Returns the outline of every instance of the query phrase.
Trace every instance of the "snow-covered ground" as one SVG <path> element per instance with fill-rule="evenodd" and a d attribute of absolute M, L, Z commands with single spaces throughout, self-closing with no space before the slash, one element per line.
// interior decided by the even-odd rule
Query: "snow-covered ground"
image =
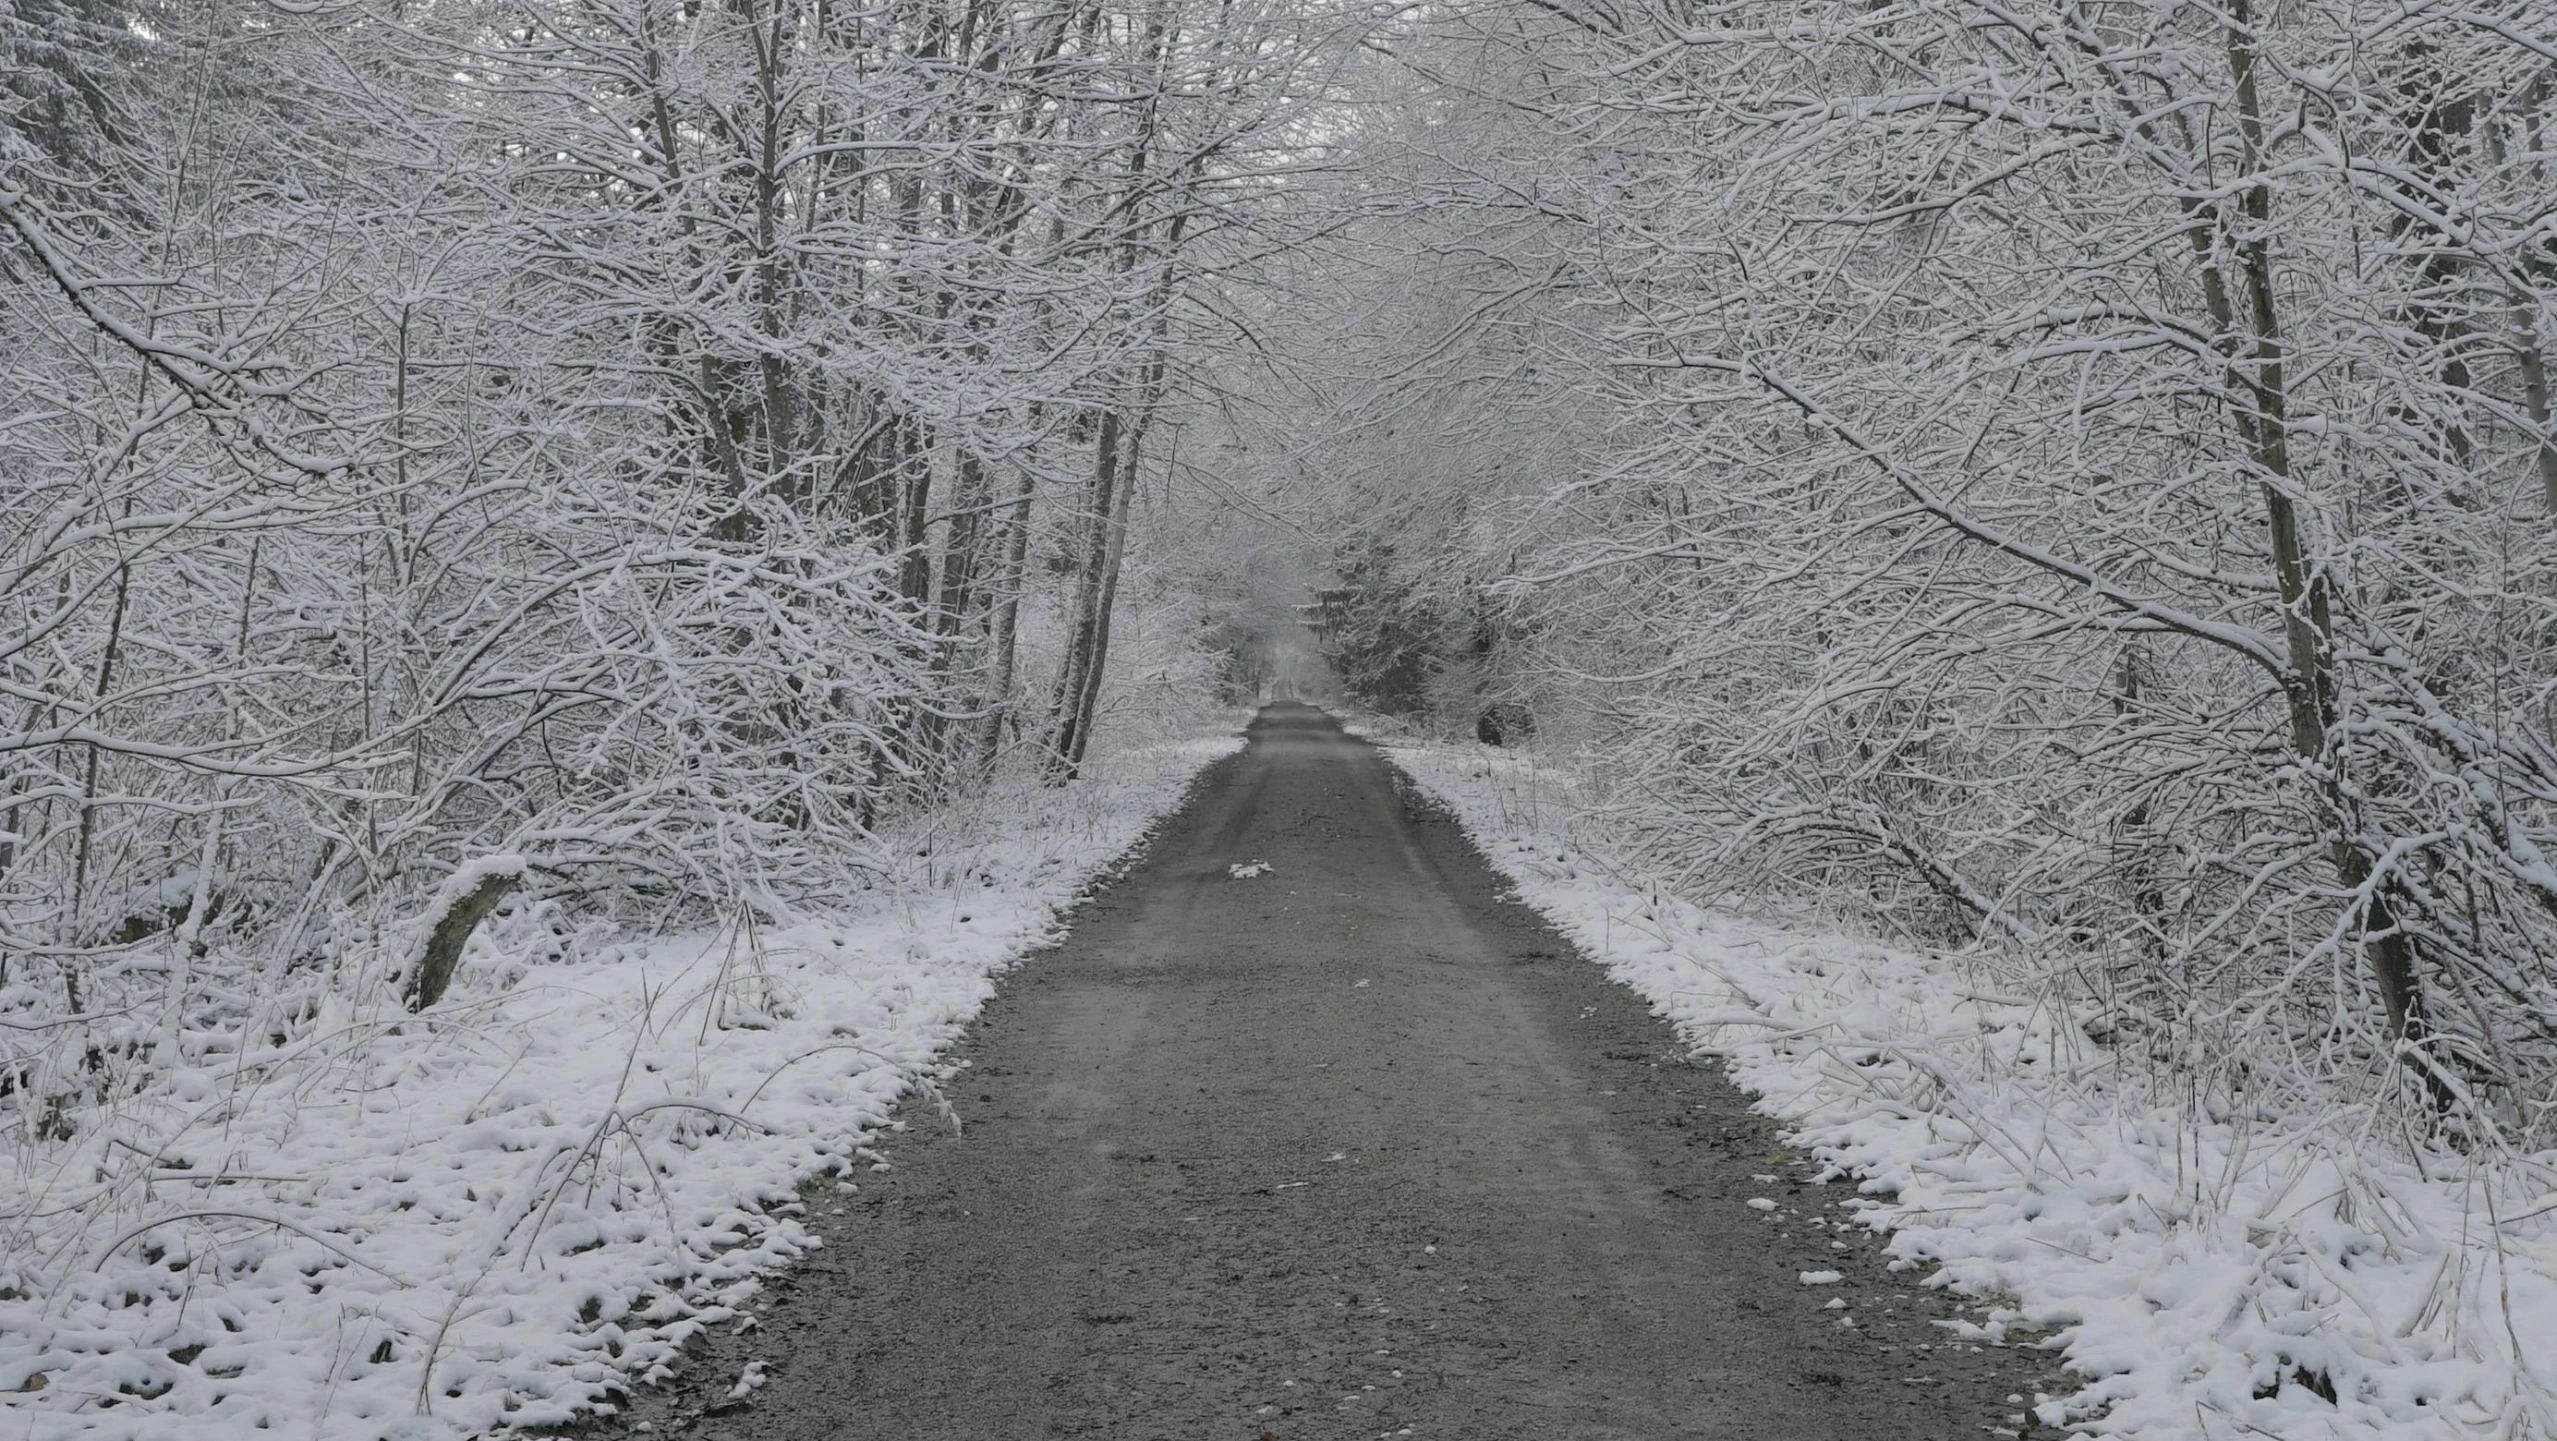
<path fill-rule="evenodd" d="M 1508 752 L 1467 745 L 1392 744 L 1392 759 L 1457 817 L 1518 892 L 1701 1048 L 1718 1053 L 1830 1181 L 1859 1190 L 1863 1223 L 1888 1232 L 1895 1263 L 1994 1302 L 1979 1332 L 2006 1338 L 2042 1337 L 2086 1383 L 2072 1394 L 2034 1397 L 2044 1420 L 2119 1438 L 2381 1439 L 2557 1437 L 2557 1155 L 2479 1163 L 2372 1134 L 2379 1113 L 2343 1097 L 2325 1115 L 2196 1116 L 2152 1076 L 2126 1077 L 2076 1014 L 2057 1014 L 1961 959 L 1746 921 L 1679 902 L 1566 833 L 1578 801 L 1573 777 Z"/>
<path fill-rule="evenodd" d="M 448 998 L 420 1019 L 385 994 L 364 1003 L 339 997 L 243 1036 L 196 1038 L 201 1062 L 113 1109 L 69 1110 L 45 1145 L 0 1147 L 0 1438 L 437 1438 L 564 1420 L 667 1365 L 693 1330 L 737 1316 L 766 1272 L 817 1244 L 796 1218 L 803 1188 L 857 1185 L 869 1165 L 863 1147 L 909 1087 L 933 1092 L 939 1055 L 990 994 L 996 973 L 1056 933 L 1059 914 L 1172 807 L 1200 768 L 1241 744 L 1231 736 L 1121 751 L 1063 791 L 1027 785 L 889 841 L 898 867 L 822 921 L 615 943 L 563 940 L 538 906 L 484 925 Z"/>

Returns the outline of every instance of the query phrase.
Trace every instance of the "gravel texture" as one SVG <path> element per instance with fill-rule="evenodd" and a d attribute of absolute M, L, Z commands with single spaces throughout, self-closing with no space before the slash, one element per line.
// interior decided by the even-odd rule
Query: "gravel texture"
<path fill-rule="evenodd" d="M 1448 819 L 1421 806 L 1378 754 L 1308 706 L 1263 710 L 1244 753 L 1214 767 L 1140 863 L 1078 913 L 1070 940 L 1012 974 L 957 1053 L 972 1064 L 950 1090 L 965 1136 L 916 1105 L 885 1169 L 813 1207 L 826 1249 L 779 1280 L 756 1328 L 716 1335 L 676 1383 L 638 1400 L 618 1427 L 741 1441 L 1016 1441 L 1074 1435 L 1125 1441 L 1307 1441 L 1373 1437 L 1942 1441 L 2017 1430 L 2016 1403 L 2046 1370 L 2034 1352 L 1961 1344 L 1931 1322 L 1955 1303 L 1881 1266 L 1873 1238 L 1844 1221 L 1851 1185 L 1819 1185 L 1729 1083 L 1503 889 Z M 731 1396 L 752 1361 L 766 1384 Z"/>

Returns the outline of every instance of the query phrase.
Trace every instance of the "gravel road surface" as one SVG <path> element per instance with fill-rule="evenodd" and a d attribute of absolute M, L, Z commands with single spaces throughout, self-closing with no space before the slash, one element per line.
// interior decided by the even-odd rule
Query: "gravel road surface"
<path fill-rule="evenodd" d="M 973 1064 L 951 1092 L 967 1128 L 955 1138 L 922 1105 L 856 1194 L 818 1203 L 824 1251 L 777 1283 L 756 1329 L 718 1334 L 678 1382 L 637 1402 L 622 1424 L 724 1441 L 1017 1441 L 1070 1435 L 1136 1441 L 1345 1441 L 1349 1438 L 1953 1441 L 2006 1430 L 2044 1368 L 2035 1352 L 1963 1345 L 1937 1325 L 1954 1304 L 1881 1265 L 1871 1237 L 1832 1225 L 1852 1187 L 1816 1184 L 1708 1060 L 1691 1064 L 1666 1025 L 1515 902 L 1447 818 L 1421 804 L 1375 751 L 1311 707 L 1279 704 L 1259 714 L 1246 752 L 1216 766 L 1135 867 L 1080 912 L 1069 941 L 1013 973 L 958 1053 Z M 763 1361 L 768 1384 L 737 1401 L 728 1393 L 749 1361 Z"/>

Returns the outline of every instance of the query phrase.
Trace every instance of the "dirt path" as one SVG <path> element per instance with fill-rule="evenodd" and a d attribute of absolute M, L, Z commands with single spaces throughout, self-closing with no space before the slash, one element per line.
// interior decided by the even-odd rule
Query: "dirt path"
<path fill-rule="evenodd" d="M 828 1248 L 781 1285 L 758 1330 L 721 1337 L 683 1383 L 639 1408 L 656 1430 L 756 1441 L 1019 1441 L 1056 1436 L 1178 1441 L 1385 1437 L 1658 1441 L 1687 1437 L 1954 1441 L 2007 1423 L 2031 1354 L 1961 1346 L 1927 1321 L 1950 1307 L 1877 1264 L 1869 1238 L 1816 1225 L 1850 1189 L 1814 1186 L 1718 1072 L 1689 1064 L 1668 1029 L 1501 890 L 1449 821 L 1410 809 L 1378 754 L 1308 706 L 1265 709 L 1244 755 L 1217 766 L 1139 866 L 1086 909 L 1067 944 L 1018 971 L 962 1049 L 974 1068 L 954 1091 L 968 1131 L 954 1139 L 919 1109 L 888 1170 L 817 1222 Z M 773 1380 L 743 1405 L 723 1400 L 746 1359 L 767 1361 Z M 1804 1270 L 1845 1271 L 1837 1286 L 1801 1285 Z"/>

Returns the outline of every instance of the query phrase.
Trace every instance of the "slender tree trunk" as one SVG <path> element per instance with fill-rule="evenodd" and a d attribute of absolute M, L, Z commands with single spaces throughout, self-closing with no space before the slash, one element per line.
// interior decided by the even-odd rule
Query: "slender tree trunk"
<path fill-rule="evenodd" d="M 1089 658 L 1078 703 L 1078 717 L 1069 764 L 1078 771 L 1085 757 L 1096 722 L 1099 702 L 1106 671 L 1116 593 L 1123 566 L 1125 544 L 1136 485 L 1137 463 L 1143 428 L 1135 427 L 1124 443 L 1118 482 L 1114 489 L 1112 512 L 1107 520 L 1103 542 L 1104 556 L 1098 601 L 1095 609 Z"/>
<path fill-rule="evenodd" d="M 2552 434 L 2552 407 L 2544 341 L 2537 320 L 2537 297 L 2529 291 L 2515 286 L 2507 295 L 2515 337 L 2514 348 L 2526 412 L 2533 428 L 2534 457 L 2545 512 L 2557 518 L 2557 434 Z M 2539 109 L 2547 84 L 2545 77 L 2533 81 L 2519 100 L 2518 110 L 2527 134 L 2537 135 Z M 2532 251 L 2519 258 L 2520 269 L 2533 285 L 2546 286 L 2553 277 L 2544 251 Z M 2500 127 L 2491 123 L 2481 127 L 2493 162 L 2499 170 L 2512 164 Z M 2533 161 L 2531 179 L 2544 179 L 2544 167 Z"/>
<path fill-rule="evenodd" d="M 1007 523 L 1001 576 L 997 582 L 989 648 L 991 652 L 979 751 L 982 764 L 990 769 L 1001 752 L 1004 730 L 1013 713 L 1019 612 L 1027 576 L 1027 554 L 1035 484 L 1032 472 L 1023 469 Z"/>
<path fill-rule="evenodd" d="M 897 542 L 901 558 L 900 591 L 920 611 L 932 600 L 932 556 L 929 546 L 928 524 L 934 486 L 929 428 L 918 416 L 902 416 L 897 423 L 896 470 L 892 484 L 896 484 L 899 521 Z"/>
<path fill-rule="evenodd" d="M 1104 596 L 1111 590 L 1103 583 L 1112 558 L 1111 529 L 1118 507 L 1122 418 L 1115 406 L 1101 414 L 1095 446 L 1095 467 L 1089 507 L 1082 521 L 1081 565 L 1072 625 L 1057 687 L 1054 722 L 1049 743 L 1049 765 L 1052 776 L 1060 781 L 1074 778 L 1084 751 L 1084 698 L 1097 682 L 1093 676 L 1100 662 L 1099 648 L 1106 643 L 1101 613 Z"/>
<path fill-rule="evenodd" d="M 992 481 L 980 459 L 971 451 L 962 448 L 957 457 L 952 513 L 946 525 L 937 595 L 932 622 L 936 638 L 930 667 L 934 692 L 947 703 L 955 701 L 964 689 L 955 683 L 961 656 L 968 651 L 967 634 L 973 623 L 982 620 L 979 583 L 987 511 L 992 503 Z M 958 777 L 966 760 L 949 748 L 966 742 L 969 732 L 952 726 L 947 709 L 937 708 L 925 714 L 921 728 L 921 750 L 939 764 L 945 780 Z"/>
<path fill-rule="evenodd" d="M 94 743 L 87 746 L 75 848 L 73 881 L 69 901 L 69 921 L 76 939 L 85 913 L 95 838 L 101 752 Z M 127 616 L 131 584 L 131 564 L 123 563 L 118 566 L 118 580 L 108 630 L 93 694 L 93 705 L 102 707 L 112 688 L 115 669 L 121 653 L 122 635 Z M 77 1014 L 82 1008 L 79 970 L 67 963 L 64 970 L 66 1000 L 70 1011 Z"/>
<path fill-rule="evenodd" d="M 2252 178 L 2238 196 L 2238 224 L 2227 229 L 2246 308 L 2240 318 L 2216 259 L 2217 235 L 2196 234 L 2205 250 L 2203 276 L 2213 320 L 2226 341 L 2234 392 L 2242 401 L 2235 418 L 2259 473 L 2290 672 L 2286 685 L 2293 750 L 2315 778 L 2328 856 L 2345 890 L 2360 895 L 2362 945 L 2385 1012 L 2388 1039 L 2397 1044 L 2425 1037 L 2425 1005 L 2412 938 L 2399 925 L 2390 887 L 2358 832 L 2358 810 L 2341 773 L 2344 758 L 2334 745 L 2341 697 L 2334 661 L 2332 580 L 2310 555 L 2291 490 L 2294 469 L 2288 445 L 2287 384 L 2271 254 L 2271 198 L 2257 76 L 2252 0 L 2227 0 L 2225 35 L 2246 169 Z M 2425 1072 L 2426 1088 L 2440 1101 L 2439 1079 Z"/>

